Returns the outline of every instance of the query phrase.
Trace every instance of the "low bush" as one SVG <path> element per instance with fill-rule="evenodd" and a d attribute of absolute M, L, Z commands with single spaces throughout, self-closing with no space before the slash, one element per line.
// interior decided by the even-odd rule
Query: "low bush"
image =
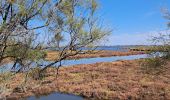
<path fill-rule="evenodd" d="M 148 74 L 159 74 L 163 72 L 166 68 L 165 69 L 166 61 L 166 60 L 160 57 L 153 57 L 155 58 L 151 58 L 143 59 L 140 63 L 142 71 L 143 71 Z"/>
<path fill-rule="evenodd" d="M 27 77 L 31 78 L 35 80 L 42 80 L 45 76 L 46 71 L 43 71 L 43 73 L 41 72 L 40 74 L 41 68 L 39 67 L 35 68 L 34 68 L 30 70 L 27 74 Z"/>

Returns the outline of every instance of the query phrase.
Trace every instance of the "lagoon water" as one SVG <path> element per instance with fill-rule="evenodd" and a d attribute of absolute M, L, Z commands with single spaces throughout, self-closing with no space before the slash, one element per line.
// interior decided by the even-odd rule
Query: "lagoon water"
<path fill-rule="evenodd" d="M 146 54 L 139 54 L 141 55 L 136 55 L 124 56 L 120 56 L 104 57 L 90 58 L 86 58 L 75 60 L 63 60 L 61 63 L 62 66 L 65 67 L 74 65 L 85 64 L 91 64 L 101 62 L 111 62 L 121 60 L 133 60 L 143 58 L 148 58 L 148 55 Z M 11 68 L 13 64 L 11 63 L 5 65 L 3 65 L 7 67 L 3 67 L 6 69 L 0 69 L 1 73 L 3 70 L 3 72 L 10 71 Z M 42 65 L 44 66 L 49 64 L 53 62 L 51 61 L 45 61 L 43 60 L 38 63 Z M 33 68 L 38 65 L 37 64 L 37 63 L 32 63 L 31 67 L 32 65 L 32 69 Z M 52 65 L 55 67 L 59 66 L 61 64 L 59 63 L 54 64 L 56 65 Z M 3 68 L 2 66 L 1 68 Z"/>
<path fill-rule="evenodd" d="M 116 51 L 127 52 L 129 50 L 130 46 L 100 46 L 95 49 L 97 50 L 103 50 Z M 88 50 L 86 47 L 85 51 L 87 49 Z"/>
<path fill-rule="evenodd" d="M 101 62 L 111 62 L 121 60 L 133 60 L 143 58 L 147 58 L 148 57 L 147 54 L 140 54 L 142 55 L 137 55 L 123 56 L 119 56 L 105 57 L 91 58 L 87 58 L 76 60 L 66 60 L 62 61 L 62 65 L 64 66 L 68 66 L 82 64 L 91 64 Z M 57 62 L 56 66 L 59 65 Z"/>
<path fill-rule="evenodd" d="M 66 94 L 57 93 L 53 93 L 47 96 L 35 97 L 30 97 L 25 100 L 83 100 L 83 98 L 79 96 L 70 95 Z"/>
<path fill-rule="evenodd" d="M 114 51 L 118 51 L 125 52 L 129 51 L 130 48 L 138 47 L 134 45 L 118 45 L 116 46 L 99 46 L 96 48 L 80 48 L 83 50 L 95 50 L 93 49 L 98 50 L 103 50 Z M 55 49 L 48 49 L 51 50 L 57 50 Z M 61 50 L 63 49 L 62 47 Z"/>

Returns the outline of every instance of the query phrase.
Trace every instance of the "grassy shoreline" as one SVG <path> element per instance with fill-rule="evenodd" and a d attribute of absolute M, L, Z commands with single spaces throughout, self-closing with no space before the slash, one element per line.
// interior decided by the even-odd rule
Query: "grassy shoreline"
<path fill-rule="evenodd" d="M 70 57 L 67 59 L 74 59 L 89 58 L 104 57 L 119 56 L 125 56 L 134 55 L 141 54 L 145 54 L 145 52 L 137 51 L 129 51 L 125 52 L 117 51 L 110 51 L 106 50 L 98 51 L 97 50 L 90 53 L 86 54 L 79 54 L 75 56 Z M 47 57 L 46 55 L 45 60 L 53 61 L 53 60 L 57 59 L 57 55 L 60 54 L 56 51 L 48 51 L 47 53 Z"/>
<path fill-rule="evenodd" d="M 46 95 L 50 93 L 55 92 L 67 93 L 82 96 L 86 98 L 93 99 L 91 98 L 98 99 L 108 99 L 112 100 L 117 99 L 123 100 L 134 99 L 143 99 L 147 100 L 154 99 L 166 99 L 170 98 L 170 77 L 169 72 L 170 66 L 168 66 L 166 72 L 165 72 L 160 75 L 151 75 L 143 73 L 138 63 L 139 60 L 131 60 L 127 61 L 107 62 L 93 64 L 81 65 L 77 65 L 65 68 L 60 68 L 58 77 L 56 77 L 56 68 L 49 68 L 47 71 L 45 76 L 43 80 L 34 80 L 30 78 L 28 82 L 24 85 L 24 90 L 23 92 L 22 87 L 24 80 L 24 75 L 23 73 L 17 74 L 6 84 L 7 87 L 10 92 L 9 92 L 3 95 L 7 95 L 8 99 L 15 100 L 16 98 L 16 100 L 22 97 L 25 97 L 37 95 Z"/>
<path fill-rule="evenodd" d="M 79 54 L 75 56 L 69 57 L 66 59 L 70 60 L 75 59 L 90 58 L 105 57 L 120 56 L 124 56 L 135 55 L 142 54 L 146 54 L 146 52 L 136 51 L 121 52 L 119 51 L 106 51 L 108 50 L 98 51 L 97 50 L 90 53 L 86 54 Z M 57 59 L 57 55 L 58 55 L 60 54 L 56 51 L 47 51 L 47 54 L 45 58 L 44 59 L 48 61 L 53 61 Z M 0 65 L 2 65 L 10 62 L 13 61 L 12 58 L 7 58 L 3 60 Z"/>

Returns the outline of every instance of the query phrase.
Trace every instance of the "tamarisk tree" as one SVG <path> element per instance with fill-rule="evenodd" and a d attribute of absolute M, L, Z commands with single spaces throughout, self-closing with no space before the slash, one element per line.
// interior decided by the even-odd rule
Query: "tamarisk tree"
<path fill-rule="evenodd" d="M 68 58 L 68 57 L 83 53 L 90 52 L 87 50 L 83 52 L 83 48 L 90 47 L 94 47 L 111 32 L 107 29 L 102 27 L 97 16 L 96 12 L 98 8 L 98 4 L 96 0 L 1 0 L 0 3 L 0 62 L 3 66 L 3 60 L 10 58 L 14 62 L 12 68 L 15 69 L 17 68 L 17 65 L 20 65 L 18 72 L 20 72 L 27 68 L 29 69 L 31 64 L 36 62 L 38 66 L 42 67 L 41 72 L 48 68 L 61 61 Z M 47 65 L 40 64 L 40 62 L 45 56 L 45 51 L 50 50 L 58 50 L 58 54 L 53 56 L 57 56 L 56 60 Z"/>

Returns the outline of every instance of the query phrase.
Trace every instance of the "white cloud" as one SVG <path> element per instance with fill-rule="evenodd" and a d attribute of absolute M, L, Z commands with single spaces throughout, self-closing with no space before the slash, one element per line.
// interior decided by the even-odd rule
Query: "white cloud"
<path fill-rule="evenodd" d="M 103 42 L 104 45 L 152 45 L 153 43 L 151 40 L 152 37 L 154 36 L 158 36 L 160 32 L 161 33 L 165 34 L 170 31 L 150 31 L 152 32 L 139 33 L 141 32 L 129 34 L 125 33 L 126 34 L 113 34 L 108 37 L 108 41 Z"/>

